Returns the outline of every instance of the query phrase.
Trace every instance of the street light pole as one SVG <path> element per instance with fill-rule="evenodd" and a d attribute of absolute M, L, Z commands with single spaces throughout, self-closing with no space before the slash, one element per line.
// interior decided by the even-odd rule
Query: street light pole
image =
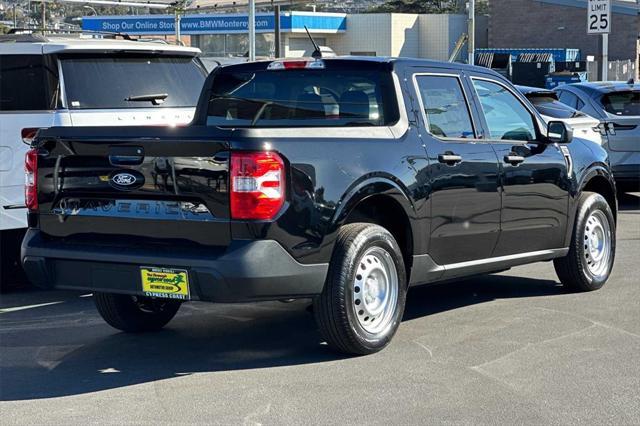
<path fill-rule="evenodd" d="M 93 12 L 93 16 L 97 16 L 98 15 L 96 9 L 91 6 L 87 5 L 84 5 L 83 8 L 89 10 L 91 10 Z"/>
<path fill-rule="evenodd" d="M 42 33 L 44 34 L 46 31 L 46 3 L 44 0 L 40 3 L 42 3 Z"/>
<path fill-rule="evenodd" d="M 250 62 L 255 61 L 255 40 L 256 36 L 255 31 L 255 0 L 249 0 L 248 4 L 249 8 L 248 15 L 248 26 L 249 48 L 249 58 L 248 58 Z"/>
<path fill-rule="evenodd" d="M 609 63 L 608 57 L 609 33 L 603 33 L 602 36 L 602 68 L 601 66 L 602 81 L 608 81 L 608 61 Z"/>
<path fill-rule="evenodd" d="M 472 65 L 474 64 L 475 44 L 475 0 L 469 0 L 468 5 L 469 12 L 468 29 L 468 63 Z"/>

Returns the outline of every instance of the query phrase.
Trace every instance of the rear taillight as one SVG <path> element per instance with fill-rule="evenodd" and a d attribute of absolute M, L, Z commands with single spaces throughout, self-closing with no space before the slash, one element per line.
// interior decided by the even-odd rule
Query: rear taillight
<path fill-rule="evenodd" d="M 35 137 L 37 132 L 40 128 L 25 128 L 21 130 L 21 135 L 22 141 L 26 144 L 30 145 Z"/>
<path fill-rule="evenodd" d="M 30 211 L 34 211 L 38 209 L 37 188 L 37 166 L 38 158 L 36 149 L 30 149 L 25 156 L 25 205 Z"/>
<path fill-rule="evenodd" d="M 232 152 L 230 165 L 231 185 L 230 205 L 232 219 L 249 220 L 269 220 L 274 218 L 283 206 L 285 199 L 285 168 L 283 160 L 276 152 Z"/>

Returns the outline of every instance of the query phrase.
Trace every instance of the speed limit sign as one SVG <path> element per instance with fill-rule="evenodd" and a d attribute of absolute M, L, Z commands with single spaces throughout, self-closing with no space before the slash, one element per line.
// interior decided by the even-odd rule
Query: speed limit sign
<path fill-rule="evenodd" d="M 610 0 L 588 0 L 588 13 L 587 30 L 588 34 L 609 34 L 611 26 L 611 9 Z"/>

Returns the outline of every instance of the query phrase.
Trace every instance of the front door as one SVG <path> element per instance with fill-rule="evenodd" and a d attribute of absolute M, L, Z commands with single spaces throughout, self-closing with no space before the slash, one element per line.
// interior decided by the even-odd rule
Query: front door
<path fill-rule="evenodd" d="M 431 198 L 431 212 L 432 222 L 430 235 L 429 254 L 436 263 L 445 265 L 491 257 L 498 238 L 500 217 L 500 195 L 498 191 L 499 165 L 495 153 L 490 144 L 481 139 L 474 124 L 473 113 L 464 90 L 463 76 L 455 74 L 427 73 L 415 73 L 412 79 L 418 95 L 419 106 L 422 111 L 422 137 L 429 159 L 429 178 Z"/>
<path fill-rule="evenodd" d="M 501 231 L 493 256 L 501 256 L 563 247 L 568 213 L 568 161 L 560 147 L 556 144 L 547 143 L 541 133 L 538 118 L 515 93 L 506 84 L 482 77 L 473 77 L 471 80 L 477 93 L 485 129 L 485 133 L 495 149 L 501 168 L 502 206 Z"/>

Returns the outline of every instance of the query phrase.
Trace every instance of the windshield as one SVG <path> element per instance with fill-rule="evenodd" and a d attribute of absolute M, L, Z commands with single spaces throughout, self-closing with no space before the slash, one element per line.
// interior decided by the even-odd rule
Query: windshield
<path fill-rule="evenodd" d="M 222 72 L 215 77 L 209 102 L 207 124 L 212 126 L 255 127 L 379 126 L 389 125 L 396 122 L 399 116 L 390 72 L 335 69 L 324 69 L 312 70 L 302 69 L 300 70 L 271 70 L 244 72 Z"/>
<path fill-rule="evenodd" d="M 186 56 L 142 55 L 138 54 L 116 55 L 84 55 L 62 56 L 61 60 L 67 101 L 69 109 L 153 108 L 170 107 L 195 107 L 206 76 L 204 69 L 195 58 Z M 159 94 L 168 96 L 153 97 Z"/>
<path fill-rule="evenodd" d="M 554 96 L 533 96 L 528 98 L 537 110 L 543 115 L 554 118 L 563 119 L 569 118 L 584 117 L 585 114 L 559 101 Z"/>
<path fill-rule="evenodd" d="M 605 95 L 602 98 L 602 102 L 603 106 L 608 113 L 619 116 L 640 116 L 640 91 L 627 91 L 623 92 L 618 92 Z"/>

